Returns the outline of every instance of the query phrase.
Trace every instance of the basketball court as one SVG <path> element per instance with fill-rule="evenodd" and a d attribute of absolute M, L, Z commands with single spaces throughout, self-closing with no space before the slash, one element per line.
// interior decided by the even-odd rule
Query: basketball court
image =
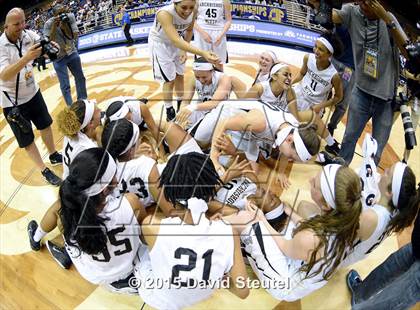
<path fill-rule="evenodd" d="M 0 296 L 2 309 L 150 309 L 136 296 L 114 294 L 89 283 L 81 277 L 73 266 L 70 270 L 63 270 L 54 262 L 45 246 L 38 252 L 31 251 L 26 230 L 27 225 L 33 218 L 39 223 L 46 210 L 52 205 L 57 203 L 58 189 L 47 184 L 24 151 L 20 150 L 2 112 L 0 118 L 0 184 L 1 188 L 0 235 Z M 150 98 L 149 104 L 155 119 L 159 119 L 162 106 L 161 85 L 154 81 L 148 55 L 147 45 L 137 45 L 130 47 L 116 47 L 97 50 L 81 54 L 87 85 L 89 99 L 96 99 L 103 110 L 107 99 L 121 95 Z M 293 303 L 280 302 L 271 297 L 263 288 L 252 289 L 248 298 L 242 301 L 226 290 L 219 290 L 208 300 L 194 306 L 195 309 L 350 309 L 349 295 L 345 282 L 345 276 L 350 268 L 357 269 L 363 278 L 394 251 L 410 241 L 411 231 L 407 230 L 400 235 L 393 235 L 385 240 L 368 258 L 348 268 L 339 270 L 326 286 L 301 300 Z M 267 49 L 266 45 L 246 43 L 228 42 L 230 64 L 225 67 L 225 73 L 240 78 L 249 88 L 254 80 L 258 66 L 257 55 Z M 291 203 L 298 197 L 298 201 L 303 199 L 310 200 L 310 187 L 308 181 L 321 167 L 311 162 L 310 164 L 289 164 L 291 187 L 281 195 L 281 199 Z M 48 69 L 42 72 L 34 71 L 53 119 L 65 105 L 52 64 L 48 64 Z M 405 147 L 403 126 L 399 115 L 392 129 L 391 136 L 382 156 L 379 173 L 401 159 Z M 304 52 L 280 47 L 270 46 L 277 54 L 282 61 L 291 65 L 293 74 L 296 74 L 301 65 Z M 419 180 L 420 177 L 420 150 L 417 146 L 412 153 L 408 162 Z M 46 162 L 48 155 L 39 134 L 35 132 L 36 142 Z M 53 122 L 54 137 L 59 151 L 62 146 L 62 137 Z M 341 142 L 345 127 L 342 122 L 335 133 L 335 138 Z M 362 157 L 356 154 L 350 167 L 356 169 L 362 164 Z M 191 76 L 192 56 L 187 62 L 185 79 Z M 61 238 L 57 229 L 45 237 L 49 239 Z M 62 175 L 62 166 L 52 168 L 58 175 Z M 355 152 L 361 154 L 362 135 Z M 420 144 L 420 131 L 417 126 L 416 136 Z M 75 88 L 72 80 L 73 99 L 75 97 Z M 249 276 L 256 278 L 249 267 Z M 369 124 L 364 132 L 370 132 Z M 274 184 L 274 188 L 280 193 L 278 186 Z"/>

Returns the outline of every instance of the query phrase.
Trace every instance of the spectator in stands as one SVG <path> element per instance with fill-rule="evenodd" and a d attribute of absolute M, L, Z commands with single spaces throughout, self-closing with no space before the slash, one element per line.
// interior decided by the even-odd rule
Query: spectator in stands
<path fill-rule="evenodd" d="M 77 99 L 87 99 L 86 80 L 82 68 L 80 57 L 77 51 L 78 28 L 77 27 L 75 18 L 72 13 L 66 13 L 67 11 L 65 7 L 61 5 L 56 5 L 54 8 L 54 16 L 47 21 L 44 26 L 44 35 L 57 42 L 60 46 L 60 50 L 57 59 L 53 61 L 53 65 L 60 83 L 60 87 L 64 98 L 67 105 L 70 106 L 73 101 L 71 95 L 71 91 L 68 70 L 73 74 L 75 80 L 77 96 Z M 66 14 L 66 18 L 62 15 L 62 14 Z"/>
<path fill-rule="evenodd" d="M 122 28 L 128 44 L 126 45 L 129 46 L 133 45 L 134 41 L 131 36 L 129 31 L 131 27 L 131 20 L 129 15 L 124 6 L 122 6 L 121 9 L 122 18 L 121 23 Z"/>
<path fill-rule="evenodd" d="M 352 161 L 356 144 L 368 121 L 372 117 L 373 132 L 372 136 L 378 141 L 378 148 L 375 158 L 375 164 L 379 163 L 382 152 L 388 140 L 391 131 L 393 115 L 391 103 L 395 95 L 396 87 L 399 80 L 398 46 L 403 55 L 408 56 L 403 46 L 405 42 L 404 36 L 398 23 L 393 15 L 386 11 L 377 0 L 360 0 L 355 4 L 344 4 L 342 10 L 333 10 L 333 23 L 342 24 L 348 29 L 351 38 L 355 64 L 355 87 L 351 96 L 351 102 L 348 114 L 348 119 L 340 154 L 348 164 Z"/>
<path fill-rule="evenodd" d="M 260 20 L 261 18 L 257 15 L 256 14 L 256 10 L 254 9 L 253 8 L 252 13 L 249 17 L 248 15 L 248 19 Z"/>

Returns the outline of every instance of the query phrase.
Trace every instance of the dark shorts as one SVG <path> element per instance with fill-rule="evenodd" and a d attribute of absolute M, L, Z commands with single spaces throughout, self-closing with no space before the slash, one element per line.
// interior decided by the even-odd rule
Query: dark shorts
<path fill-rule="evenodd" d="M 19 105 L 20 112 L 24 118 L 32 122 L 38 130 L 42 130 L 48 128 L 53 122 L 41 93 L 39 89 L 35 96 L 29 101 L 23 104 Z M 24 148 L 30 145 L 34 140 L 34 134 L 32 130 L 28 133 L 22 132 L 18 125 L 13 122 L 9 122 L 7 118 L 8 113 L 13 109 L 9 107 L 3 109 L 3 112 L 18 142 L 19 148 Z"/>

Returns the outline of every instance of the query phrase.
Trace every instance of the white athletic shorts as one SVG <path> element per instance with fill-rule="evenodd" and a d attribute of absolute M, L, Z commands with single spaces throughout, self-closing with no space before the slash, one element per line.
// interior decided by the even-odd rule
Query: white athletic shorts
<path fill-rule="evenodd" d="M 179 57 L 180 50 L 172 45 L 170 45 L 152 40 L 148 40 L 150 59 L 152 63 L 152 67 L 155 80 L 163 82 L 169 82 L 175 80 L 176 74 L 180 75 L 184 75 L 185 67 L 185 63 L 181 64 Z"/>
<path fill-rule="evenodd" d="M 226 34 L 223 38 L 218 46 L 216 46 L 212 43 L 208 43 L 202 39 L 202 38 L 198 31 L 194 30 L 194 46 L 195 46 L 200 49 L 207 51 L 212 51 L 217 54 L 222 64 L 228 63 L 227 45 Z M 203 29 L 209 34 L 210 38 L 211 36 L 212 42 L 215 42 L 217 38 L 222 31 L 223 30 L 211 30 Z"/>

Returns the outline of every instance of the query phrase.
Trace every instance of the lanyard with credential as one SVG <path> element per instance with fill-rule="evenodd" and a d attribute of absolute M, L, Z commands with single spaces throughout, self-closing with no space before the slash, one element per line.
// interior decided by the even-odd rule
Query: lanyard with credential
<path fill-rule="evenodd" d="M 364 74 L 374 79 L 378 79 L 378 64 L 379 42 L 379 20 L 376 21 L 376 38 L 373 40 L 369 40 L 368 35 L 368 22 L 365 17 L 365 27 L 364 32 L 365 32 L 363 49 L 364 53 L 364 57 L 363 70 Z M 376 46 L 372 46 L 372 41 L 376 41 Z"/>
<path fill-rule="evenodd" d="M 368 37 L 368 21 L 366 17 L 364 20 L 365 25 L 364 30 L 364 45 L 365 49 L 367 47 L 369 42 Z M 376 45 L 376 50 L 380 49 L 379 48 L 379 29 L 380 27 L 379 20 L 376 20 L 376 39 L 375 37 Z"/>
<path fill-rule="evenodd" d="M 17 75 L 16 81 L 15 96 L 15 102 L 12 101 L 9 95 L 6 91 L 3 91 L 5 95 L 14 106 L 17 106 L 18 104 L 18 92 L 19 86 L 20 70 Z M 20 59 L 21 58 L 23 57 L 22 52 L 23 38 L 20 42 L 20 46 L 19 46 L 15 43 L 12 44 L 17 48 Z M 26 64 L 25 67 L 26 69 Z"/>

